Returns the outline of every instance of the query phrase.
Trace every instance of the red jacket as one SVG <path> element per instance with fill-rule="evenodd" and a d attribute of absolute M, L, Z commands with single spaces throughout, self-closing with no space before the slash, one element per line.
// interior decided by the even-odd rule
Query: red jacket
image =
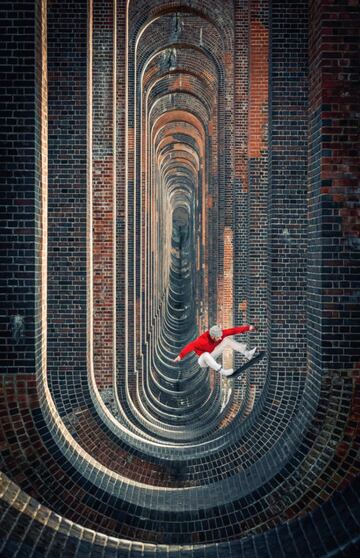
<path fill-rule="evenodd" d="M 192 351 L 195 351 L 199 356 L 205 352 L 209 352 L 210 353 L 214 350 L 216 346 L 220 344 L 224 338 L 231 335 L 243 333 L 249 331 L 250 327 L 249 325 L 245 325 L 241 326 L 222 330 L 222 338 L 218 341 L 214 341 L 211 337 L 209 331 L 207 331 L 201 335 L 196 339 L 184 347 L 179 354 L 181 360 L 185 356 Z"/>

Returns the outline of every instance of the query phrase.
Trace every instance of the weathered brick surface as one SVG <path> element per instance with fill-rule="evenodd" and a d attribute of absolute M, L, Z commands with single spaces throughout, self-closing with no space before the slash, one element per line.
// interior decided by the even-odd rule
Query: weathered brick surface
<path fill-rule="evenodd" d="M 316 0 L 310 2 L 181 0 L 47 2 L 4 5 L 4 20 L 10 33 L 4 82 L 6 151 L 6 188 L 1 190 L 4 208 L 3 326 L 4 367 L 0 379 L 1 518 L 0 555 L 201 557 L 358 555 L 359 551 L 359 365 L 358 290 L 359 252 L 357 118 L 359 110 L 355 79 L 358 73 L 358 3 Z M 176 365 L 172 362 L 180 347 L 214 322 L 256 322 L 260 330 L 250 341 L 267 346 L 269 359 L 235 383 L 198 367 L 195 356 Z M 15 344 L 8 328 L 12 312 L 25 313 L 25 337 Z M 93 344 L 95 381 L 102 397 L 94 390 L 88 368 L 90 340 Z M 48 349 L 46 354 L 45 299 L 48 286 Z M 50 391 L 46 381 L 46 355 Z"/>
<path fill-rule="evenodd" d="M 308 16 L 303 4 L 296 2 L 289 2 L 286 9 L 281 2 L 272 4 L 271 72 L 270 141 L 269 220 L 269 259 L 268 266 L 269 328 L 268 345 L 271 351 L 271 369 L 278 374 L 298 374 L 300 382 L 306 368 L 306 307 L 308 230 L 307 215 L 307 140 L 308 126 L 307 121 L 308 99 L 308 48 L 307 44 Z"/>
<path fill-rule="evenodd" d="M 245 1 L 236 2 L 235 9 L 235 26 L 234 47 L 237 54 L 234 61 L 235 98 L 234 103 L 234 150 L 235 148 L 234 159 L 235 164 L 234 173 L 234 256 L 234 323 L 247 323 L 247 294 L 246 290 L 248 259 L 248 245 L 247 241 L 248 219 L 247 215 L 248 209 L 248 136 L 249 118 L 248 114 L 249 92 L 249 2 Z M 239 357 L 235 356 L 235 365 L 239 365 Z"/>
<path fill-rule="evenodd" d="M 310 31 L 310 104 L 309 213 L 310 260 L 309 271 L 309 335 L 310 363 L 321 373 L 333 373 L 340 376 L 351 374 L 358 368 L 360 339 L 358 306 L 359 300 L 359 205 L 358 188 L 359 176 L 358 153 L 358 120 L 359 98 L 356 82 L 359 67 L 357 29 L 359 21 L 359 10 L 357 4 L 350 2 L 342 7 L 336 3 L 327 5 L 321 2 L 311 2 L 310 7 L 311 22 Z"/>
<path fill-rule="evenodd" d="M 115 308 L 114 291 L 115 226 L 114 221 L 116 217 L 115 193 L 115 176 L 114 155 L 115 149 L 114 120 L 116 112 L 114 94 L 114 73 L 115 69 L 114 52 L 114 13 L 113 2 L 95 1 L 93 5 L 92 68 L 92 177 L 93 259 L 93 282 L 94 350 L 94 373 L 99 390 L 113 385 L 115 344 L 114 317 Z M 106 105 L 103 99 L 107 99 Z"/>
<path fill-rule="evenodd" d="M 0 267 L 1 294 L 0 305 L 0 361 L 1 369 L 11 373 L 35 372 L 35 319 L 34 312 L 36 288 L 34 278 L 36 259 L 35 235 L 39 217 L 37 204 L 39 187 L 39 154 L 37 112 L 39 103 L 35 83 L 35 7 L 32 1 L 18 2 L 5 2 L 1 9 L 2 31 L 1 54 L 2 66 L 0 90 L 2 100 L 1 113 L 1 161 L 2 165 L 0 196 L 1 254 Z"/>
<path fill-rule="evenodd" d="M 245 298 L 247 302 L 246 313 L 246 322 L 255 324 L 259 330 L 254 340 L 250 339 L 252 346 L 258 345 L 262 348 L 266 343 L 269 332 L 268 323 L 269 319 L 266 289 L 269 279 L 267 272 L 267 264 L 268 252 L 271 240 L 268 236 L 268 141 L 268 113 L 269 49 L 269 6 L 267 1 L 249 2 L 249 94 L 248 123 L 248 166 L 247 221 L 245 242 L 247 246 L 245 270 L 246 276 Z M 267 357 L 255 368 L 251 381 L 256 390 L 256 399 L 260 395 L 264 384 L 268 364 Z"/>
<path fill-rule="evenodd" d="M 124 346 L 126 330 L 126 303 L 125 261 L 126 247 L 125 243 L 126 223 L 125 193 L 126 189 L 126 168 L 127 146 L 125 136 L 126 108 L 126 62 L 123 49 L 117 46 L 115 55 L 116 81 L 115 117 L 116 133 L 115 143 L 116 165 L 116 346 L 124 349 L 116 351 L 116 367 L 121 381 L 121 375 L 125 369 L 126 363 L 126 351 Z M 116 22 L 116 32 L 115 39 L 116 45 L 124 45 L 126 40 L 126 17 L 125 0 L 117 1 L 114 7 Z"/>
<path fill-rule="evenodd" d="M 48 136 L 48 339 L 47 362 L 50 386 L 63 414 L 70 403 L 63 405 L 60 385 L 69 390 L 70 395 L 81 398 L 81 381 L 87 382 L 86 342 L 87 286 L 86 261 L 87 198 L 87 1 L 51 2 L 48 6 L 48 113 L 49 117 Z"/>

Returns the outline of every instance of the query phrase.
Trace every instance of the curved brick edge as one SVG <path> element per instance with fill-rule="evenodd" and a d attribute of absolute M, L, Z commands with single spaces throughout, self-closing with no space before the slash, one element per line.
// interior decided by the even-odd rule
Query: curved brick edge
<path fill-rule="evenodd" d="M 119 539 L 85 528 L 54 513 L 21 490 L 3 474 L 1 474 L 1 499 L 0 550 L 2 558 L 12 558 L 16 554 L 20 556 L 30 553 L 33 558 L 48 556 L 53 558 L 88 557 L 144 558 L 148 556 L 159 558 L 215 558 L 233 558 L 245 556 L 264 556 L 277 558 L 281 556 L 297 557 L 312 556 L 317 558 L 355 556 L 360 552 L 360 475 L 344 491 L 335 493 L 330 500 L 309 514 L 270 530 L 260 535 L 253 535 L 244 539 L 209 545 L 155 545 Z"/>

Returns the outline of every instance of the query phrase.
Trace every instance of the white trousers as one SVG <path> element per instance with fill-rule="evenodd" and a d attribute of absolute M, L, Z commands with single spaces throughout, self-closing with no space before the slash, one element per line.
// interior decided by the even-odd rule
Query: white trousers
<path fill-rule="evenodd" d="M 213 369 L 217 371 L 221 368 L 221 365 L 217 363 L 215 359 L 222 354 L 225 349 L 229 347 L 235 351 L 240 353 L 246 356 L 247 354 L 246 344 L 240 343 L 236 341 L 230 337 L 226 337 L 220 344 L 216 346 L 214 350 L 211 353 L 207 352 L 203 353 L 198 359 L 199 366 L 203 368 L 208 366 Z"/>

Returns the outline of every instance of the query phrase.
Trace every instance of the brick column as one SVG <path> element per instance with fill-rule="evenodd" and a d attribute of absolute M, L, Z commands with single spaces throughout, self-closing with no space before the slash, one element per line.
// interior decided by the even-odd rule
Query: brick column
<path fill-rule="evenodd" d="M 114 192 L 115 173 L 114 154 L 114 69 L 114 1 L 94 0 L 93 9 L 93 134 L 92 138 L 93 156 L 93 182 L 92 186 L 93 198 L 93 271 L 94 275 L 93 296 L 94 328 L 94 367 L 95 377 L 99 388 L 112 386 L 113 380 L 113 363 L 115 347 L 114 322 L 115 301 L 114 296 L 114 216 L 115 197 Z"/>
<path fill-rule="evenodd" d="M 343 382 L 353 382 L 359 367 L 360 349 L 359 310 L 360 264 L 359 217 L 360 213 L 359 194 L 359 119 L 360 103 L 358 87 L 359 65 L 358 39 L 359 19 L 359 7 L 357 2 L 328 2 L 313 0 L 310 4 L 310 66 L 309 115 L 310 119 L 309 172 L 309 297 L 308 323 L 309 363 L 314 371 L 340 376 Z"/>
<path fill-rule="evenodd" d="M 1 133 L 3 140 L 1 183 L 0 192 L 0 223 L 2 239 L 0 284 L 1 288 L 0 313 L 0 355 L 1 371 L 8 373 L 33 373 L 35 369 L 35 343 L 36 329 L 40 310 L 35 301 L 37 290 L 36 281 L 39 271 L 39 255 L 41 232 L 41 125 L 41 84 L 36 82 L 40 77 L 41 52 L 35 50 L 35 44 L 41 44 L 40 40 L 36 41 L 36 35 L 41 32 L 40 12 L 33 0 L 6 2 L 1 9 L 2 25 L 6 32 L 2 39 L 1 47 L 2 61 L 2 77 L 0 85 L 0 93 L 2 97 L 2 112 Z M 38 72 L 33 72 L 37 58 Z"/>
<path fill-rule="evenodd" d="M 247 213 L 248 175 L 247 153 L 248 149 L 248 118 L 249 48 L 249 4 L 247 0 L 238 0 L 235 4 L 235 31 L 234 48 L 236 55 L 234 60 L 235 78 L 234 114 L 235 124 L 235 148 L 234 209 L 234 323 L 239 324 L 245 323 L 247 319 L 246 277 L 247 263 L 247 237 L 248 217 Z M 240 360 L 238 355 L 235 359 L 235 366 L 239 366 Z"/>
<path fill-rule="evenodd" d="M 116 77 L 116 95 L 115 104 L 116 108 L 115 131 L 116 163 L 116 307 L 116 344 L 117 348 L 116 363 L 118 374 L 122 376 L 118 379 L 122 385 L 125 372 L 127 350 L 126 345 L 131 342 L 126 336 L 126 254 L 125 238 L 126 234 L 126 149 L 125 130 L 126 109 L 126 29 L 126 0 L 116 0 L 116 47 L 115 51 Z"/>
<path fill-rule="evenodd" d="M 306 180 L 307 176 L 307 33 L 308 18 L 306 2 L 290 1 L 285 6 L 282 1 L 272 3 L 271 20 L 271 68 L 270 147 L 270 172 L 269 213 L 270 252 L 269 271 L 271 279 L 269 286 L 270 317 L 269 344 L 271 352 L 271 367 L 274 372 L 281 374 L 289 374 L 289 380 L 299 382 L 299 389 L 303 379 L 302 375 L 306 369 L 306 331 L 305 316 L 306 294 L 307 204 Z"/>
<path fill-rule="evenodd" d="M 59 412 L 68 412 L 62 407 L 60 389 L 68 390 L 70 406 L 79 406 L 78 397 L 83 391 L 82 381 L 87 383 L 86 341 L 87 297 L 86 240 L 87 206 L 87 48 L 88 0 L 53 0 L 48 7 L 48 77 L 49 81 L 48 100 L 49 128 L 48 142 L 49 148 L 48 184 L 49 188 L 48 207 L 48 364 L 49 384 L 55 398 L 59 403 Z"/>
<path fill-rule="evenodd" d="M 224 248 L 224 272 L 222 311 L 221 323 L 223 327 L 232 327 L 234 324 L 233 290 L 234 284 L 234 210 L 233 206 L 234 190 L 234 79 L 234 51 L 232 46 L 232 52 L 224 52 L 225 89 L 226 93 L 224 110 L 225 120 L 225 134 L 221 145 L 224 145 L 225 152 L 224 163 L 225 186 L 224 189 Z M 231 367 L 233 364 L 233 352 L 230 350 L 228 355 L 224 354 L 223 362 L 225 367 Z"/>
<path fill-rule="evenodd" d="M 266 296 L 267 276 L 268 213 L 267 208 L 268 184 L 268 118 L 269 34 L 269 11 L 268 0 L 254 0 L 249 3 L 249 102 L 248 125 L 248 185 L 247 208 L 248 216 L 246 246 L 247 255 L 246 270 L 246 295 L 247 303 L 246 308 L 247 322 L 255 324 L 258 328 L 258 333 L 248 336 L 252 347 L 257 345 L 263 348 L 269 333 L 268 328 L 268 312 Z M 267 364 L 265 358 L 251 374 L 251 383 L 256 387 L 255 396 L 259 395 L 265 379 Z"/>

